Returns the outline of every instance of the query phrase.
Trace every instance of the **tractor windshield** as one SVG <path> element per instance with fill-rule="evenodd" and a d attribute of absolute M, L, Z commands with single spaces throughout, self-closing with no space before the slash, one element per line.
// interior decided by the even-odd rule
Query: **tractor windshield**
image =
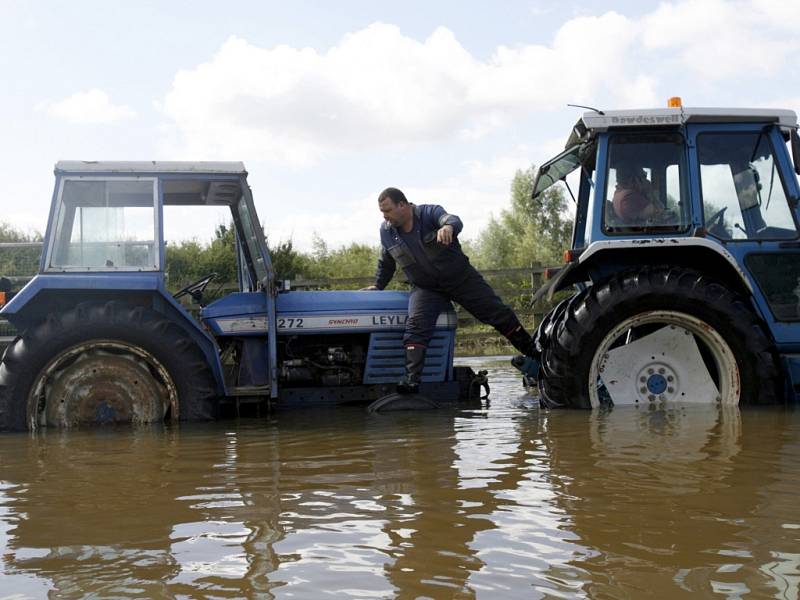
<path fill-rule="evenodd" d="M 672 233 L 687 230 L 689 223 L 689 213 L 685 190 L 684 142 L 681 135 L 674 133 L 664 133 L 648 134 L 617 134 L 610 139 L 609 145 L 603 217 L 604 231 L 609 234 L 634 235 L 654 233 Z"/>
<path fill-rule="evenodd" d="M 155 178 L 74 178 L 66 177 L 61 180 L 54 228 L 49 234 L 50 241 L 47 265 L 48 270 L 69 271 L 83 270 L 128 271 L 157 270 L 159 263 L 157 237 L 157 188 Z"/>

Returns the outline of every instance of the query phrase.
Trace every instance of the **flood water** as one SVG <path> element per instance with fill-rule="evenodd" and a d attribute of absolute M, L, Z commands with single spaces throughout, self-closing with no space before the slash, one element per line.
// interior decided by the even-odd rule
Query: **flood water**
<path fill-rule="evenodd" d="M 770 409 L 721 411 L 714 408 L 618 409 L 608 412 L 543 411 L 523 392 L 518 375 L 503 363 L 491 363 L 491 402 L 467 410 L 368 415 L 360 408 L 277 413 L 270 417 L 192 426 L 0 436 L 0 598 L 312 598 L 673 598 L 702 596 L 799 598 L 800 574 L 800 411 Z"/>

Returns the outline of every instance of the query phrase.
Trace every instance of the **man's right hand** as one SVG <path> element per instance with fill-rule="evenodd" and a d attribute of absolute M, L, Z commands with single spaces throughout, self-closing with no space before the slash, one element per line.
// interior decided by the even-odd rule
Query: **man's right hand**
<path fill-rule="evenodd" d="M 454 230 L 452 225 L 443 225 L 437 232 L 437 241 L 444 245 L 449 245 L 452 243 L 454 235 Z"/>
<path fill-rule="evenodd" d="M 377 291 L 380 289 L 375 285 L 371 285 L 360 289 L 359 291 Z"/>

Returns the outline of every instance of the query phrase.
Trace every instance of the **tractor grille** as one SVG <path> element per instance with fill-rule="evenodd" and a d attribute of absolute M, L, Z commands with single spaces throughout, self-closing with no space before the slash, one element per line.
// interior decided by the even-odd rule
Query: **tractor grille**
<path fill-rule="evenodd" d="M 405 372 L 405 352 L 402 344 L 403 332 L 383 332 L 371 334 L 364 379 L 365 384 L 395 383 L 401 379 Z M 445 331 L 435 333 L 429 344 L 422 376 L 422 382 L 437 381 L 447 381 L 452 379 L 451 363 L 454 331 Z"/>

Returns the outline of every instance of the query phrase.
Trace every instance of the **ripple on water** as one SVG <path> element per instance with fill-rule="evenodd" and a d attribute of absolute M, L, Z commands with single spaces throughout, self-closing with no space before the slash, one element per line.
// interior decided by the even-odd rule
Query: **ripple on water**
<path fill-rule="evenodd" d="M 522 390 L 517 374 L 499 362 L 491 366 L 492 400 L 479 407 L 412 414 L 367 415 L 359 408 L 279 412 L 265 419 L 179 427 L 0 436 L 0 596 L 172 597 L 186 596 L 318 598 L 322 593 L 355 598 L 416 597 L 626 597 L 752 593 L 753 597 L 793 597 L 799 580 L 800 417 L 793 411 L 768 409 L 723 411 L 699 406 L 604 411 L 544 411 Z"/>

